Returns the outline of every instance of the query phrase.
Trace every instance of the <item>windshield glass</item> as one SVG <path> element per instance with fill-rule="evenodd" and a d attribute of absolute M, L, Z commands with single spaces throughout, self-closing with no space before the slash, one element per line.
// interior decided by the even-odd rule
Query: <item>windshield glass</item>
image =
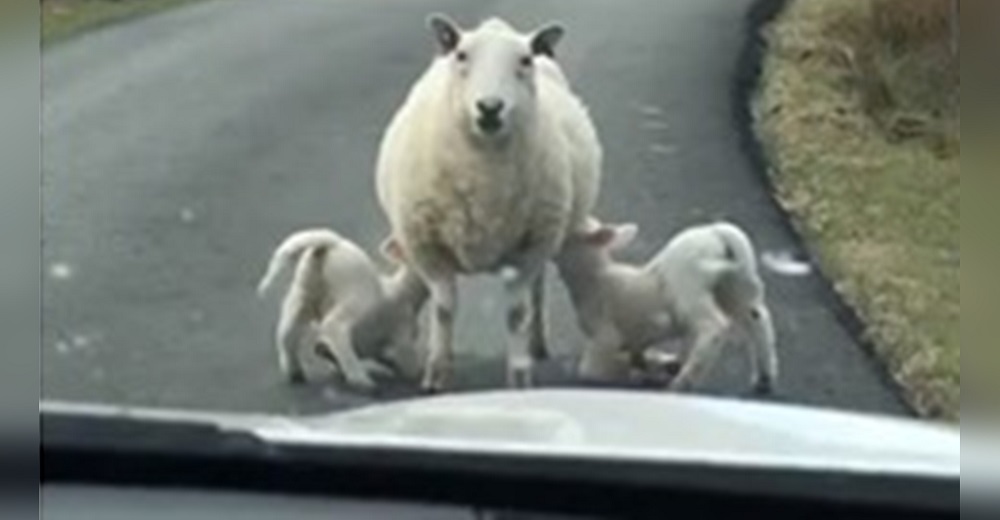
<path fill-rule="evenodd" d="M 506 3 L 333 0 L 54 0 L 42 2 L 43 400 L 178 410 L 301 416 L 342 412 L 398 399 L 484 390 L 546 388 L 629 389 L 642 395 L 707 396 L 955 422 L 959 413 L 959 98 L 958 0 L 753 0 Z M 522 417 L 527 426 L 491 415 L 482 424 L 493 433 L 560 421 L 542 414 Z M 436 422 L 473 430 L 476 414 Z"/>

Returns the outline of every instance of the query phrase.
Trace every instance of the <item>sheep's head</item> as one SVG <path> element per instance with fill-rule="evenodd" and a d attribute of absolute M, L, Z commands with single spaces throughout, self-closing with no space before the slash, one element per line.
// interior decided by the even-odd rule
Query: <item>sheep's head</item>
<path fill-rule="evenodd" d="M 452 108 L 459 120 L 469 128 L 473 137 L 482 141 L 502 143 L 522 124 L 534 116 L 536 100 L 535 75 L 535 59 L 540 56 L 553 57 L 555 47 L 565 31 L 559 24 L 548 24 L 527 35 L 516 31 L 506 23 L 498 19 L 490 19 L 471 31 L 464 31 L 446 16 L 437 14 L 428 17 L 428 24 L 434 35 L 441 54 L 451 72 Z"/>

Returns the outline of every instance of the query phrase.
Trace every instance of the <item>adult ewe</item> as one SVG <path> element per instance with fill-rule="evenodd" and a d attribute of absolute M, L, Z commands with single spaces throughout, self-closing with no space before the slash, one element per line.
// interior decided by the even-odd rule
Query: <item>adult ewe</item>
<path fill-rule="evenodd" d="M 443 390 L 451 364 L 454 319 L 457 306 L 456 275 L 505 271 L 505 289 L 510 299 L 508 310 L 508 381 L 511 386 L 530 386 L 533 360 L 544 355 L 544 269 L 570 232 L 583 226 L 594 205 L 599 187 L 602 151 L 587 110 L 572 92 L 554 57 L 554 47 L 565 32 L 558 24 L 549 24 L 530 34 L 519 33 L 501 19 L 489 19 L 471 31 L 463 31 L 445 16 L 433 15 L 427 20 L 440 50 L 395 115 L 382 140 L 377 168 L 377 190 L 380 203 L 406 256 L 431 291 L 432 306 L 428 354 L 422 386 L 427 391 Z"/>

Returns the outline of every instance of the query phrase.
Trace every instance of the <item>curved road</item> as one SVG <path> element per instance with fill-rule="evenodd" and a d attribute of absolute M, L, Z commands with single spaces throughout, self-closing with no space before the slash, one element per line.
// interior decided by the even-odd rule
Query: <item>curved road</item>
<path fill-rule="evenodd" d="M 466 26 L 494 13 L 525 29 L 555 17 L 569 26 L 559 59 L 590 108 L 606 147 L 606 172 L 599 213 L 605 220 L 636 221 L 642 229 L 640 242 L 627 253 L 632 259 L 647 258 L 681 227 L 715 217 L 729 217 L 749 229 L 763 250 L 796 252 L 796 242 L 743 150 L 730 102 L 750 0 L 509 1 L 381 0 L 214 0 L 85 35 L 44 53 L 43 148 L 44 259 L 43 395 L 48 398 L 190 408 L 301 413 L 327 411 L 368 401 L 322 379 L 304 388 L 288 388 L 278 376 L 270 337 L 278 303 L 257 301 L 252 291 L 272 249 L 290 230 L 326 224 L 372 249 L 387 230 L 374 198 L 373 163 L 380 134 L 406 90 L 428 61 L 433 48 L 423 20 L 430 11 L 446 11 Z M 823 284 L 815 278 L 767 275 L 783 356 L 782 400 L 869 411 L 906 413 L 895 393 L 835 314 Z M 502 385 L 502 321 L 495 281 L 474 280 L 463 285 L 456 380 L 462 390 Z M 552 281 L 552 336 L 557 358 L 541 370 L 546 385 L 571 384 L 565 373 L 580 341 L 560 283 Z M 739 397 L 746 389 L 746 360 L 735 348 L 718 366 L 706 392 Z M 385 396 L 407 395 L 409 387 L 390 384 Z"/>

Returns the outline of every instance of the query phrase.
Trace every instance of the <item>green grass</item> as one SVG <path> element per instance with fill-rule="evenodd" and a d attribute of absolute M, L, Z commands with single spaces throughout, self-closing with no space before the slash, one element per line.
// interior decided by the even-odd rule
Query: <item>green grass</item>
<path fill-rule="evenodd" d="M 42 5 L 42 44 L 51 44 L 99 27 L 138 16 L 150 14 L 180 5 L 190 3 L 196 0 L 46 0 Z"/>
<path fill-rule="evenodd" d="M 865 321 L 870 339 L 915 408 L 927 417 L 957 419 L 960 406 L 960 268 L 960 186 L 957 61 L 952 68 L 945 24 L 934 23 L 935 13 L 913 14 L 898 0 L 795 0 L 769 30 L 771 50 L 766 60 L 762 86 L 755 104 L 758 132 L 770 156 L 780 202 L 791 212 L 840 292 Z M 919 0 L 922 10 L 945 1 Z M 900 15 L 894 23 L 885 18 Z"/>

